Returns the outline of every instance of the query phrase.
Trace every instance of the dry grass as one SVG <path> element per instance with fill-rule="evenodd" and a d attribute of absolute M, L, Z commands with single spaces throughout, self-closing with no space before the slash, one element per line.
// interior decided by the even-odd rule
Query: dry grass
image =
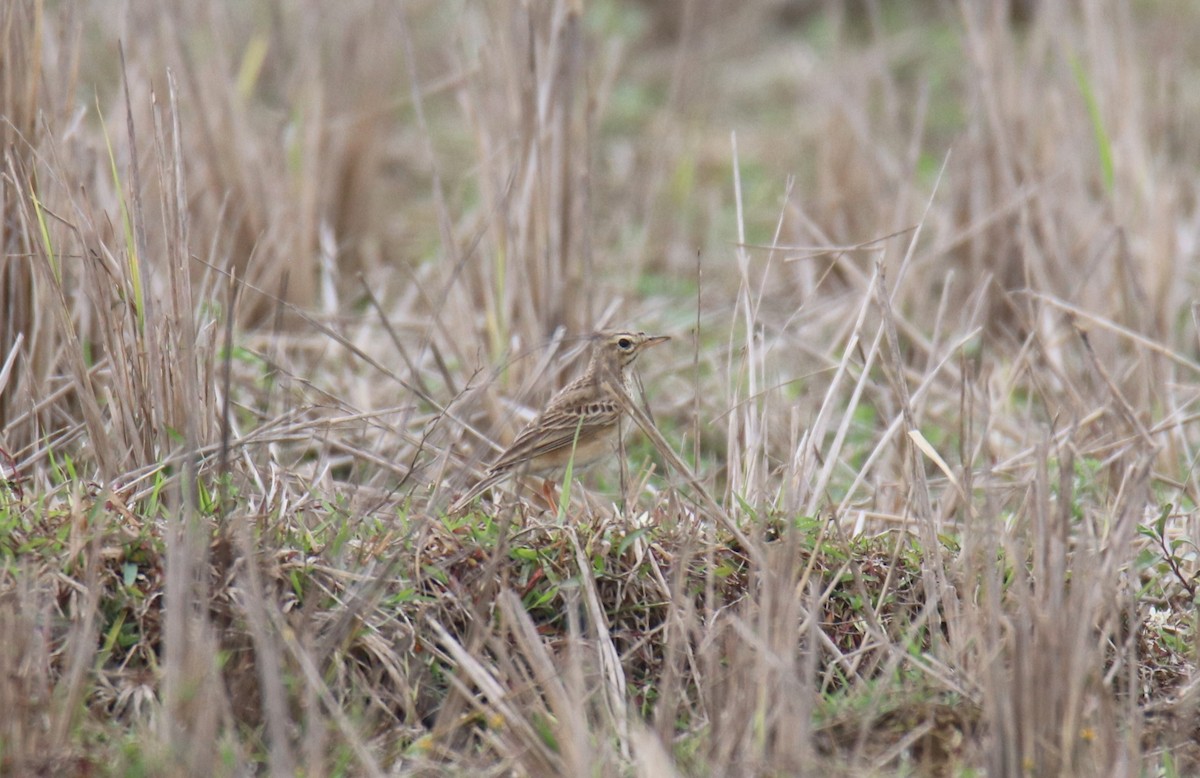
<path fill-rule="evenodd" d="M 1196 738 L 1197 347 L 1194 293 L 1198 228 L 1199 15 L 1187 4 L 751 3 L 523 2 L 54 4 L 17 0 L 0 4 L 0 689 L 0 771 L 6 774 L 409 775 L 1178 775 L 1200 769 Z M 521 489 L 454 519 L 444 509 L 580 360 L 579 335 L 611 324 L 676 336 L 641 372 L 652 414 L 613 466 L 577 481 L 556 511 Z"/>

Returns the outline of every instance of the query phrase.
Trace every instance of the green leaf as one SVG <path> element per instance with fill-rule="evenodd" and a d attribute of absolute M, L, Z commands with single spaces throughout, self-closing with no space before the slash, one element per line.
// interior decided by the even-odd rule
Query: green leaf
<path fill-rule="evenodd" d="M 527 611 L 536 609 L 543 606 L 548 603 L 556 597 L 558 593 L 558 586 L 553 585 L 542 591 L 535 590 L 527 594 L 524 606 Z"/>
<path fill-rule="evenodd" d="M 1157 538 L 1162 538 L 1165 530 L 1165 525 L 1169 516 L 1173 510 L 1173 506 L 1171 503 L 1167 503 L 1160 512 L 1159 517 L 1155 523 L 1155 532 Z"/>
<path fill-rule="evenodd" d="M 1105 128 L 1099 105 L 1087 73 L 1078 57 L 1072 56 L 1070 60 L 1074 75 L 1087 107 L 1100 159 L 1102 178 L 1106 191 L 1112 192 L 1114 180 L 1114 174 L 1112 148 L 1108 134 Z"/>
<path fill-rule="evenodd" d="M 118 639 L 125 622 L 126 614 L 123 610 L 116 614 L 113 624 L 107 632 L 101 649 L 97 656 L 96 663 L 96 667 L 102 667 L 118 643 Z"/>
<path fill-rule="evenodd" d="M 723 562 L 714 569 L 713 572 L 714 576 L 718 578 L 725 578 L 736 572 L 736 568 L 727 562 Z"/>
<path fill-rule="evenodd" d="M 564 521 L 570 501 L 570 489 L 573 478 L 573 473 L 574 457 L 584 418 L 581 416 L 577 425 L 572 443 L 572 449 L 571 456 L 568 460 L 563 478 L 563 483 L 557 515 L 557 522 L 561 524 Z"/>
<path fill-rule="evenodd" d="M 510 549 L 510 556 L 516 559 L 524 561 L 537 561 L 538 557 L 537 551 L 533 549 L 524 547 L 515 547 Z"/>
<path fill-rule="evenodd" d="M 640 528 L 628 534 L 622 539 L 617 548 L 617 557 L 622 556 L 628 549 L 632 545 L 649 532 L 649 528 Z"/>

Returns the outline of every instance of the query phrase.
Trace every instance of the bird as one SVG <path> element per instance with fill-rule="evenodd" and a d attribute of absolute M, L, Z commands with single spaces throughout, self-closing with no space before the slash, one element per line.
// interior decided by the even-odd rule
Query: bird
<path fill-rule="evenodd" d="M 564 469 L 569 464 L 576 469 L 592 464 L 613 448 L 625 404 L 616 386 L 624 390 L 625 396 L 631 396 L 630 368 L 643 351 L 669 340 L 669 336 L 651 336 L 639 331 L 602 331 L 593 334 L 589 362 L 583 374 L 565 386 L 550 399 L 543 409 L 517 436 L 510 446 L 491 463 L 483 478 L 451 505 L 450 513 L 458 513 L 489 488 L 508 477 L 519 473 L 548 474 Z"/>

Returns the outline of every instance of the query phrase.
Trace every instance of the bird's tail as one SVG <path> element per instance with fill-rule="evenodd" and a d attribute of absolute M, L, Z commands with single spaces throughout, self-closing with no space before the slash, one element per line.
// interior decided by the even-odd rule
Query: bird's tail
<path fill-rule="evenodd" d="M 502 480 L 506 473 L 492 473 L 486 476 L 474 485 L 465 493 L 452 503 L 449 509 L 449 514 L 457 514 L 463 511 L 480 495 L 492 486 Z"/>

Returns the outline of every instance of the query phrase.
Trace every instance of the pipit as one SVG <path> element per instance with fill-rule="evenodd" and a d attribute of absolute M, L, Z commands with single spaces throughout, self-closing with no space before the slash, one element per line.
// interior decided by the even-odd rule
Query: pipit
<path fill-rule="evenodd" d="M 669 340 L 669 336 L 649 336 L 642 332 L 615 331 L 594 333 L 591 355 L 585 372 L 554 395 L 539 415 L 521 431 L 509 448 L 499 455 L 489 467 L 484 477 L 450 507 L 452 513 L 460 511 L 481 493 L 507 477 L 518 474 L 548 475 L 563 469 L 570 463 L 576 469 L 592 464 L 613 449 L 624 405 L 618 385 L 631 397 L 630 368 L 639 355 L 648 348 Z"/>

